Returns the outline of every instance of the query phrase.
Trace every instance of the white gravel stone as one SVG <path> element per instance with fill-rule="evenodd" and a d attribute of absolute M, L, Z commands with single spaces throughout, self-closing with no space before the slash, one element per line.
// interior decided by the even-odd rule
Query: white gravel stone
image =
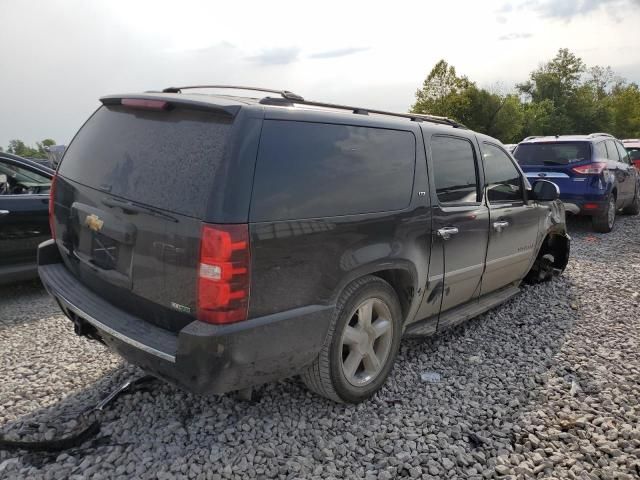
<path fill-rule="evenodd" d="M 0 450 L 0 477 L 14 479 L 123 478 L 187 478 L 206 479 L 286 478 L 522 478 L 631 479 L 640 477 L 640 295 L 640 217 L 620 217 L 612 234 L 592 234 L 587 221 L 571 221 L 572 258 L 565 274 L 548 284 L 522 288 L 524 292 L 506 304 L 439 337 L 404 341 L 396 366 L 386 386 L 369 402 L 356 406 L 338 405 L 308 393 L 297 378 L 258 387 L 259 400 L 251 405 L 232 396 L 197 397 L 160 382 L 150 384 L 148 389 L 123 396 L 108 410 L 97 416 L 102 425 L 100 436 L 77 449 L 53 455 Z M 40 439 L 74 430 L 79 412 L 95 403 L 120 382 L 140 372 L 97 343 L 76 337 L 68 320 L 37 283 L 0 287 L 0 430 L 10 438 Z M 421 373 L 438 371 L 440 383 L 422 382 Z"/>

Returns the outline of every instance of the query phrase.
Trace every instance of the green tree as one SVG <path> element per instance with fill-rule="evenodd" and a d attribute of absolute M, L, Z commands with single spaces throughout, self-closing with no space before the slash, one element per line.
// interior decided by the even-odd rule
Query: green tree
<path fill-rule="evenodd" d="M 613 89 L 607 100 L 611 115 L 612 131 L 619 138 L 640 138 L 640 87 L 635 83 L 628 84 L 618 83 Z"/>
<path fill-rule="evenodd" d="M 464 76 L 461 77 L 457 76 L 455 67 L 451 66 L 444 60 L 440 60 L 433 68 L 423 83 L 422 89 L 416 90 L 416 102 L 412 108 L 413 112 L 424 111 L 430 111 L 434 114 L 439 115 L 434 109 L 444 110 L 455 106 L 453 105 L 447 105 L 447 99 L 454 99 L 456 95 L 470 87 L 472 83 Z"/>
<path fill-rule="evenodd" d="M 498 138 L 506 142 L 515 141 L 519 136 L 523 120 L 522 110 L 516 97 L 512 95 L 500 95 L 478 87 L 465 76 L 458 76 L 454 67 L 449 65 L 446 61 L 440 60 L 433 68 L 423 83 L 422 88 L 416 92 L 416 102 L 412 107 L 411 112 L 444 116 L 456 119 L 470 128 Z"/>
<path fill-rule="evenodd" d="M 520 141 L 522 137 L 522 132 L 524 125 L 524 110 L 517 95 L 510 94 L 501 97 L 501 103 L 493 118 L 491 123 L 487 131 L 488 134 L 497 138 L 506 143 L 516 143 Z"/>
<path fill-rule="evenodd" d="M 587 78 L 583 84 L 592 88 L 597 99 L 602 100 L 606 98 L 615 84 L 622 81 L 618 76 L 617 78 L 610 66 L 604 67 L 598 66 L 594 66 L 587 69 Z"/>
<path fill-rule="evenodd" d="M 533 102 L 550 99 L 558 107 L 562 106 L 567 99 L 571 96 L 580 85 L 581 78 L 586 69 L 584 62 L 578 57 L 567 49 L 565 48 L 559 50 L 554 58 L 531 73 L 529 81 L 519 84 L 515 87 L 522 93 L 529 96 Z"/>
<path fill-rule="evenodd" d="M 47 152 L 46 147 L 48 147 L 52 146 L 56 144 L 55 140 L 48 138 L 50 139 L 45 139 L 41 142 L 36 142 L 36 146 L 38 151 L 39 157 L 37 158 L 46 158 L 47 156 Z"/>
<path fill-rule="evenodd" d="M 576 98 L 582 85 L 582 77 L 586 70 L 583 60 L 564 47 L 559 50 L 553 59 L 532 72 L 529 81 L 516 85 L 516 89 L 528 100 L 533 103 L 551 101 L 553 106 L 545 122 L 545 130 L 535 133 L 540 134 L 562 134 L 577 133 L 576 129 L 581 126 L 582 112 L 576 112 L 576 106 L 581 105 L 583 111 L 589 107 L 586 103 L 589 98 L 590 92 L 581 92 L 582 98 Z"/>
<path fill-rule="evenodd" d="M 608 132 L 620 138 L 640 137 L 640 87 L 617 76 L 610 67 L 594 66 L 588 68 L 581 59 L 567 49 L 560 49 L 554 57 L 531 72 L 527 81 L 516 85 L 516 92 L 520 95 L 490 91 L 479 87 L 465 76 L 459 76 L 454 67 L 441 59 L 431 71 L 416 94 L 416 101 L 412 108 L 413 112 L 451 117 L 480 132 L 485 133 L 510 143 L 532 135 L 583 134 L 595 132 Z"/>
<path fill-rule="evenodd" d="M 41 142 L 36 142 L 36 147 L 34 148 L 26 145 L 22 140 L 16 139 L 10 141 L 7 150 L 7 152 L 27 158 L 47 158 L 47 153 L 45 149 L 46 147 L 57 144 L 53 139 L 46 139 Z"/>

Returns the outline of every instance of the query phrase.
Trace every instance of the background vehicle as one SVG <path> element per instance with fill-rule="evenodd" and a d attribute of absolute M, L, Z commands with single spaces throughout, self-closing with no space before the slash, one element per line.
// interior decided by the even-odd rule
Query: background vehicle
<path fill-rule="evenodd" d="M 616 214 L 621 208 L 624 213 L 635 215 L 640 212 L 640 186 L 638 172 L 632 165 L 627 152 L 620 141 L 605 133 L 596 133 L 588 135 L 554 136 L 548 137 L 529 137 L 519 144 L 513 154 L 531 182 L 539 177 L 551 180 L 560 187 L 560 197 L 569 213 L 591 216 L 594 230 L 600 232 L 610 232 L 614 226 Z"/>
<path fill-rule="evenodd" d="M 54 171 L 36 163 L 8 153 L 0 152 L 0 284 L 37 277 L 36 255 L 38 245 L 50 237 L 48 218 L 49 190 Z"/>
<path fill-rule="evenodd" d="M 52 145 L 44 148 L 47 153 L 47 160 L 52 168 L 56 169 L 59 164 L 66 149 L 66 145 Z"/>
<path fill-rule="evenodd" d="M 359 402 L 380 389 L 392 367 L 402 334 L 427 335 L 461 322 L 515 296 L 523 276 L 538 282 L 565 268 L 570 250 L 556 185 L 539 180 L 532 189 L 513 160 L 497 140 L 468 130 L 451 120 L 421 115 L 399 114 L 306 101 L 291 92 L 263 90 L 280 96 L 260 98 L 183 93 L 189 86 L 145 94 L 109 96 L 76 135 L 59 167 L 52 199 L 53 239 L 39 248 L 40 279 L 73 322 L 77 333 L 100 339 L 130 361 L 163 378 L 195 392 L 224 393 L 300 373 L 311 390 L 340 402 Z"/>
<path fill-rule="evenodd" d="M 517 144 L 505 144 L 504 146 L 506 150 L 510 153 L 514 153 L 513 152 L 517 146 Z"/>
<path fill-rule="evenodd" d="M 635 165 L 636 169 L 640 169 L 640 139 L 626 139 L 622 140 L 623 144 L 629 155 L 631 162 Z"/>

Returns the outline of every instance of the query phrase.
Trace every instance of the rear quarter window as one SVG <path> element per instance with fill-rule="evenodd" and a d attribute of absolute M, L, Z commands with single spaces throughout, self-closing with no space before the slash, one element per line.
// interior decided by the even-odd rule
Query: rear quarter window
<path fill-rule="evenodd" d="M 61 175 L 89 187 L 95 188 L 123 198 L 180 214 L 202 218 L 211 190 L 215 175 L 219 174 L 225 146 L 231 127 L 231 118 L 211 112 L 177 108 L 170 111 L 153 112 L 140 110 L 131 110 L 118 106 L 102 106 L 83 126 L 67 150 L 59 169 Z"/>
<path fill-rule="evenodd" d="M 284 220 L 368 213 L 403 209 L 409 205 L 412 192 L 416 150 L 416 140 L 412 132 L 367 127 L 288 121 L 268 120 L 264 122 L 257 162 L 251 210 L 251 221 Z"/>

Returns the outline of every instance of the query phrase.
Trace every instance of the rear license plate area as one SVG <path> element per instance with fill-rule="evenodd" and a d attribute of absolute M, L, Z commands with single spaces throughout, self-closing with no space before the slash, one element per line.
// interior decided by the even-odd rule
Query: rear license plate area
<path fill-rule="evenodd" d="M 120 250 L 118 242 L 98 232 L 92 232 L 91 245 L 91 253 L 90 251 L 91 262 L 103 270 L 117 270 Z"/>

